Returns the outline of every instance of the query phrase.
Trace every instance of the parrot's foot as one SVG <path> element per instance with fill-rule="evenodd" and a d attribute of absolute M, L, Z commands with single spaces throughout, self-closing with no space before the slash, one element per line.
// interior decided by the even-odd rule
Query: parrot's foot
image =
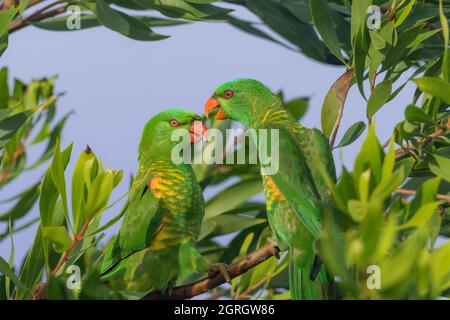
<path fill-rule="evenodd" d="M 280 252 L 283 251 L 279 248 L 281 247 L 278 241 L 273 238 L 269 237 L 271 238 L 267 238 L 267 244 L 273 247 L 271 249 L 273 255 L 276 259 L 280 259 Z"/>
<path fill-rule="evenodd" d="M 171 284 L 171 286 L 167 288 L 166 293 L 168 297 L 172 297 L 173 291 L 173 287 Z"/>
<path fill-rule="evenodd" d="M 208 273 L 208 277 L 211 278 L 212 278 L 219 273 L 223 276 L 227 283 L 231 283 L 231 278 L 228 271 L 228 265 L 224 263 L 213 263 L 210 267 Z"/>

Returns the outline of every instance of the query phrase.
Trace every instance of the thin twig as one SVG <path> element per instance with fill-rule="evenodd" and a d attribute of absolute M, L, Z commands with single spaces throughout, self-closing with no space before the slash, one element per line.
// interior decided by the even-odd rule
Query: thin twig
<path fill-rule="evenodd" d="M 424 144 L 427 144 L 431 142 L 445 134 L 450 130 L 450 118 L 449 118 L 444 126 L 437 127 L 435 131 L 424 138 L 420 138 L 420 142 Z M 409 154 L 413 152 L 413 146 L 409 144 L 405 147 L 403 147 L 395 150 L 395 156 L 396 160 L 402 159 L 403 158 L 407 156 L 409 156 Z M 384 145 L 383 143 L 383 148 L 387 147 L 388 143 L 388 140 Z"/>
<path fill-rule="evenodd" d="M 400 189 L 396 189 L 396 193 L 404 195 L 416 195 L 417 193 L 417 191 L 416 190 L 404 189 L 398 188 Z M 449 204 L 450 202 L 450 196 L 448 195 L 437 194 L 436 197 L 438 200 L 447 201 Z"/>
<path fill-rule="evenodd" d="M 271 274 L 267 274 L 269 275 L 264 276 L 260 281 L 255 284 L 251 286 L 246 290 L 240 294 L 234 297 L 233 300 L 240 300 L 249 296 L 251 296 L 250 294 L 251 292 L 259 287 L 269 280 L 271 276 Z"/>
<path fill-rule="evenodd" d="M 29 16 L 15 21 L 8 26 L 8 33 L 12 33 L 21 29 L 25 27 L 34 22 L 40 21 L 48 18 L 53 17 L 66 11 L 69 5 L 69 3 L 61 7 L 56 8 L 52 10 L 46 11 L 56 5 L 63 3 L 63 1 L 57 1 L 35 12 Z"/>
<path fill-rule="evenodd" d="M 84 224 L 79 233 L 75 234 L 70 247 L 69 248 L 63 255 L 61 259 L 58 264 L 52 272 L 52 275 L 54 275 L 58 272 L 68 259 L 70 254 L 73 250 L 77 243 L 82 240 L 87 229 L 89 225 L 90 221 L 89 220 L 84 223 Z"/>
<path fill-rule="evenodd" d="M 12 169 L 17 160 L 22 156 L 25 151 L 24 143 L 25 139 L 23 141 L 18 144 L 15 151 L 13 156 L 10 161 L 0 173 L 0 187 L 9 177 Z"/>
<path fill-rule="evenodd" d="M 29 0 L 29 2 L 27 6 L 27 9 L 32 7 L 36 5 L 45 1 L 47 0 Z"/>
<path fill-rule="evenodd" d="M 393 2 L 387 14 L 387 20 L 388 22 L 392 21 L 393 18 L 396 10 L 397 8 L 397 0 L 393 0 Z"/>
<path fill-rule="evenodd" d="M 190 284 L 173 288 L 170 294 L 166 294 L 152 293 L 143 298 L 147 300 L 170 299 L 174 299 L 178 300 L 183 299 L 189 299 L 195 296 L 197 296 L 217 287 L 225 283 L 226 279 L 219 273 L 211 278 L 207 277 Z M 273 245 L 266 245 L 251 253 L 241 260 L 233 264 L 228 267 L 228 272 L 231 279 L 235 278 L 239 276 L 273 256 Z"/>
<path fill-rule="evenodd" d="M 1 8 L 2 12 L 4 10 L 7 10 L 12 7 L 13 3 L 13 0 L 4 0 L 2 5 Z"/>

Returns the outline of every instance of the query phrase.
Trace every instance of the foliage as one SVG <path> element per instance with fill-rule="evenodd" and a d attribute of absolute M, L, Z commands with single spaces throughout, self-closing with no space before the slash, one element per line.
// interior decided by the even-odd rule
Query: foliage
<path fill-rule="evenodd" d="M 202 20 L 228 23 L 245 32 L 281 45 L 322 63 L 343 66 L 342 76 L 336 80 L 323 100 L 321 121 L 322 129 L 332 148 L 344 148 L 367 135 L 352 168 L 342 168 L 338 182 L 328 181 L 335 205 L 322 207 L 322 233 L 316 244 L 316 250 L 330 273 L 336 277 L 339 297 L 358 299 L 392 299 L 411 298 L 432 299 L 449 295 L 450 275 L 449 143 L 450 66 L 448 49 L 450 5 L 449 1 L 319 0 L 228 0 L 224 1 L 176 0 L 128 0 L 60 1 L 56 2 L 20 0 L 18 6 L 0 11 L 0 54 L 7 48 L 7 35 L 29 24 L 48 30 L 71 31 L 67 26 L 67 5 L 75 4 L 81 7 L 81 29 L 102 26 L 136 40 L 164 40 L 166 36 L 153 32 L 154 28 Z M 0 298 L 28 299 L 45 271 L 48 284 L 48 297 L 58 299 L 97 298 L 123 298 L 100 282 L 96 269 L 103 249 L 99 244 L 103 232 L 120 219 L 121 212 L 112 220 L 100 225 L 101 214 L 108 207 L 111 193 L 121 179 L 121 172 L 103 168 L 102 163 L 89 148 L 79 156 L 72 173 L 72 193 L 68 195 L 65 169 L 71 158 L 71 146 L 61 150 L 59 140 L 67 115 L 57 122 L 55 118 L 57 94 L 53 92 L 53 78 L 34 81 L 26 85 L 16 79 L 11 92 L 7 85 L 7 69 L 0 71 L 0 188 L 7 186 L 23 173 L 52 159 L 48 169 L 37 183 L 5 202 L 13 204 L 0 218 L 6 228 L 0 236 L 0 242 L 36 221 L 40 222 L 33 244 L 20 270 L 14 270 L 14 249 L 10 254 L 10 259 L 0 258 Z M 199 242 L 202 253 L 210 260 L 230 263 L 263 245 L 271 235 L 261 194 L 262 188 L 258 165 L 202 164 L 193 168 L 206 193 L 214 195 L 208 200 Z M 282 299 L 289 298 L 287 258 L 285 253 L 278 261 L 272 258 L 232 281 L 231 286 L 222 286 L 211 291 L 212 297 Z M 415 91 L 389 141 L 380 145 L 375 133 L 374 120 L 387 103 L 395 99 L 407 84 L 415 87 Z M 365 102 L 366 117 L 351 125 L 337 142 L 341 119 L 346 116 L 344 110 L 347 94 L 352 89 L 358 90 Z M 69 290 L 65 284 L 68 277 L 65 267 L 75 263 L 81 268 L 83 285 L 81 290 Z M 294 117 L 300 120 L 308 108 L 308 98 L 297 98 L 284 103 Z M 260 18 L 262 24 L 240 20 L 228 8 L 229 4 L 243 6 Z M 367 29 L 367 7 L 372 4 L 378 5 L 381 11 L 380 29 Z M 45 142 L 47 146 L 40 159 L 31 165 L 25 162 L 28 148 Z M 39 198 L 40 216 L 19 225 Z M 224 131 L 232 125 L 227 121 L 209 121 L 209 126 Z M 372 276 L 378 267 L 381 273 L 381 287 L 370 290 L 368 285 L 378 285 Z M 198 278 L 181 279 L 179 284 L 193 281 Z M 41 2 L 50 3 L 48 7 L 34 7 Z M 237 147 L 248 149 L 246 144 Z"/>
<path fill-rule="evenodd" d="M 341 293 L 345 298 L 368 299 L 414 299 L 423 298 L 434 299 L 450 287 L 450 242 L 437 248 L 436 241 L 445 213 L 446 201 L 437 201 L 436 197 L 441 181 L 440 176 L 427 179 L 418 190 L 417 196 L 412 199 L 405 199 L 394 194 L 395 190 L 405 183 L 409 168 L 395 162 L 395 153 L 392 139 L 388 151 L 385 155 L 377 139 L 372 126 L 359 154 L 356 158 L 353 172 L 349 172 L 344 167 L 339 181 L 335 183 L 328 177 L 329 184 L 336 206 L 323 208 L 323 219 L 324 233 L 317 243 L 317 248 L 329 271 L 337 277 Z M 378 281 L 374 279 L 375 271 L 380 277 Z"/>
<path fill-rule="evenodd" d="M 37 169 L 52 157 L 58 139 L 69 114 L 67 114 L 60 119 L 56 119 L 56 103 L 60 95 L 54 92 L 54 78 L 34 80 L 29 83 L 24 83 L 16 78 L 12 87 L 8 87 L 8 68 L 3 68 L 0 72 L 0 155 L 0 190 L 13 183 L 24 173 Z M 0 215 L 0 221 L 6 222 L 10 220 L 13 227 L 25 217 L 38 198 L 42 182 L 38 181 L 36 183 L 26 188 L 18 194 L 7 199 L 2 199 L 1 203 L 4 208 L 8 204 L 10 208 Z M 35 148 L 38 153 L 41 149 L 41 156 L 32 162 L 27 161 L 27 153 L 30 148 Z M 29 226 L 35 220 L 31 220 L 17 227 L 19 229 Z M 0 242 L 8 236 L 8 229 L 0 235 Z"/>

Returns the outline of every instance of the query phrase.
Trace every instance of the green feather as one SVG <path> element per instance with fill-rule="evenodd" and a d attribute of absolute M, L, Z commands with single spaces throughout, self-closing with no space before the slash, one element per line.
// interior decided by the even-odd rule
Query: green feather
<path fill-rule="evenodd" d="M 325 299 L 330 297 L 331 287 L 331 282 L 326 272 L 323 268 L 319 271 L 313 247 L 314 240 L 320 235 L 320 206 L 322 202 L 331 203 L 331 196 L 325 182 L 320 174 L 316 162 L 319 158 L 332 177 L 336 178 L 333 158 L 328 143 L 322 133 L 316 129 L 308 129 L 297 123 L 282 105 L 280 99 L 275 95 L 263 84 L 253 79 L 238 79 L 226 83 L 218 88 L 214 95 L 223 111 L 228 118 L 238 121 L 250 128 L 257 129 L 279 129 L 279 171 L 275 174 L 263 177 L 269 222 L 274 233 L 281 242 L 289 247 L 290 257 L 290 283 L 291 295 L 293 299 Z M 233 92 L 232 96 L 223 94 L 229 90 Z M 316 279 L 310 279 L 310 275 L 318 274 Z"/>
<path fill-rule="evenodd" d="M 151 292 L 166 292 L 180 276 L 185 277 L 197 272 L 205 272 L 209 266 L 196 247 L 196 243 L 204 213 L 204 201 L 201 189 L 189 164 L 174 164 L 171 159 L 171 152 L 177 141 L 171 141 L 172 131 L 182 128 L 189 130 L 193 120 L 199 120 L 199 116 L 187 110 L 179 109 L 172 109 L 160 113 L 151 119 L 144 128 L 139 149 L 139 169 L 130 191 L 130 195 L 125 210 L 125 215 L 118 234 L 106 251 L 101 267 L 102 278 L 127 296 L 138 297 Z M 174 128 L 171 124 L 174 119 L 180 124 Z M 154 186 L 151 181 L 158 181 Z"/>

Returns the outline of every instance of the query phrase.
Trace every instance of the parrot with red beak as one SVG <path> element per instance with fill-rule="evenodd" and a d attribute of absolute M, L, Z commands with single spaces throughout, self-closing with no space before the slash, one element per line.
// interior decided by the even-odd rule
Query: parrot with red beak
<path fill-rule="evenodd" d="M 305 128 L 294 119 L 282 104 L 278 96 L 272 93 L 270 89 L 260 82 L 252 79 L 238 79 L 226 83 L 217 88 L 211 98 L 205 104 L 205 115 L 217 109 L 215 119 L 231 119 L 239 122 L 252 129 L 267 129 L 269 135 L 273 129 L 278 130 L 278 151 L 268 138 L 268 147 L 270 151 L 279 153 L 279 171 L 270 175 L 261 171 L 266 199 L 267 213 L 270 225 L 278 243 L 289 249 L 290 269 L 290 290 L 292 299 L 326 299 L 331 297 L 332 285 L 329 277 L 314 252 L 313 243 L 320 233 L 320 203 L 331 203 L 331 194 L 316 162 L 320 161 L 334 180 L 336 175 L 333 157 L 326 138 L 319 130 Z"/>
<path fill-rule="evenodd" d="M 175 164 L 172 160 L 172 150 L 180 141 L 172 141 L 172 133 L 182 128 L 189 137 L 191 143 L 199 142 L 207 132 L 198 115 L 188 110 L 180 109 L 171 109 L 155 115 L 145 126 L 139 147 L 139 167 L 131 187 L 129 197 L 123 211 L 125 215 L 118 234 L 107 249 L 100 270 L 102 280 L 107 281 L 116 289 L 124 293 L 141 296 L 151 292 L 167 293 L 178 278 L 208 271 L 223 271 L 220 264 L 211 264 L 201 255 L 196 246 L 204 213 L 205 204 L 201 189 L 190 164 Z"/>

